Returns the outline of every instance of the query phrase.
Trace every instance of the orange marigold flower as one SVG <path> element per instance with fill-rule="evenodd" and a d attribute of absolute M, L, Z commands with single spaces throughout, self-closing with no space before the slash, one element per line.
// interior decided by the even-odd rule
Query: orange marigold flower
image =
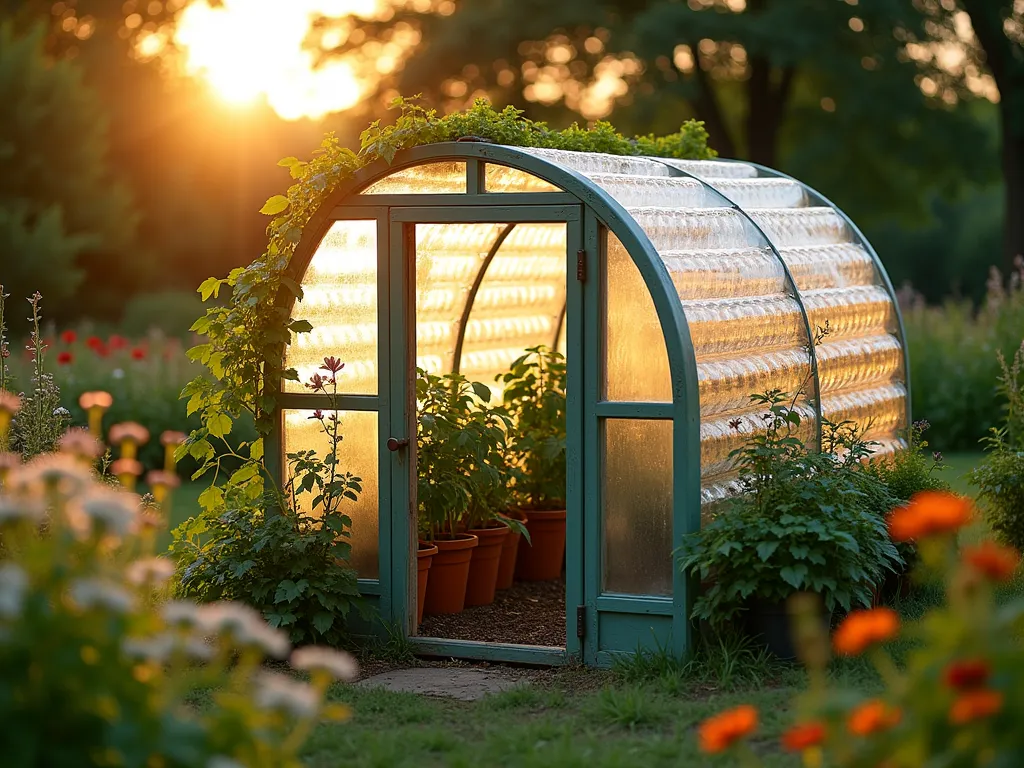
<path fill-rule="evenodd" d="M 1001 692 L 988 689 L 981 689 L 964 692 L 954 701 L 949 712 L 949 719 L 952 724 L 961 725 L 996 714 L 1002 709 L 1004 697 Z"/>
<path fill-rule="evenodd" d="M 706 753 L 716 753 L 724 751 L 738 740 L 747 736 L 755 730 L 758 724 L 758 717 L 757 710 L 751 705 L 742 705 L 735 708 L 725 711 L 703 721 L 699 727 L 700 749 Z"/>
<path fill-rule="evenodd" d="M 891 608 L 880 607 L 867 610 L 852 611 L 836 630 L 833 637 L 833 645 L 838 655 L 852 656 L 861 654 L 871 645 L 884 642 L 894 637 L 899 629 L 899 615 Z"/>
<path fill-rule="evenodd" d="M 789 751 L 798 752 L 820 745 L 824 740 L 826 732 L 825 725 L 817 720 L 803 723 L 798 723 L 783 733 L 781 740 L 783 748 Z"/>
<path fill-rule="evenodd" d="M 888 526 L 891 537 L 896 541 L 908 541 L 957 530 L 970 520 L 973 510 L 972 502 L 965 497 L 946 492 L 926 491 L 917 494 L 905 505 L 894 510 L 888 520 Z"/>
<path fill-rule="evenodd" d="M 860 705 L 851 712 L 847 721 L 847 727 L 851 733 L 861 736 L 867 736 L 882 730 L 894 727 L 901 721 L 902 717 L 901 711 L 890 706 L 881 700 L 874 699 Z"/>
<path fill-rule="evenodd" d="M 953 662 L 948 665 L 944 673 L 944 680 L 949 687 L 959 691 L 977 689 L 986 683 L 991 672 L 990 666 L 986 661 L 977 659 Z"/>
<path fill-rule="evenodd" d="M 1020 563 L 1020 555 L 1017 550 L 987 540 L 976 546 L 965 546 L 962 555 L 963 562 L 973 570 L 993 581 L 1000 582 L 1006 582 L 1012 578 Z"/>

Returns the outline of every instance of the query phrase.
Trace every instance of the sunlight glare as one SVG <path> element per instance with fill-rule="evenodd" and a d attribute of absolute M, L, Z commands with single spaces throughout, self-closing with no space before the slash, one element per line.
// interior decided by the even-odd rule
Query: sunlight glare
<path fill-rule="evenodd" d="M 313 37 L 313 22 L 320 17 L 338 21 L 355 18 L 364 20 L 387 19 L 394 13 L 394 3 L 387 0 L 224 0 L 211 4 L 211 0 L 195 0 L 182 10 L 174 32 L 173 43 L 183 54 L 184 69 L 190 75 L 203 77 L 226 103 L 245 106 L 263 97 L 277 114 L 286 120 L 315 119 L 352 107 L 377 87 L 373 73 L 379 71 L 375 61 L 361 67 L 356 53 L 338 54 L 318 62 L 320 51 L 342 44 L 354 27 L 351 22 L 324 35 L 317 44 Z M 387 45 L 395 52 L 384 71 L 405 57 L 419 39 L 418 33 L 410 29 L 413 34 L 397 35 Z"/>

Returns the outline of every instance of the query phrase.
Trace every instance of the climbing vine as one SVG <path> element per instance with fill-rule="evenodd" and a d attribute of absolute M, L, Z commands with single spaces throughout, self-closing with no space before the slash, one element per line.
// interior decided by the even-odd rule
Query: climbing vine
<path fill-rule="evenodd" d="M 226 305 L 210 307 L 191 329 L 207 340 L 189 351 L 190 358 L 206 366 L 208 374 L 196 378 L 183 391 L 189 414 L 200 413 L 202 426 L 193 432 L 178 453 L 191 455 L 200 462 L 195 478 L 212 472 L 212 483 L 199 500 L 205 509 L 221 507 L 226 493 L 253 503 L 263 494 L 268 478 L 271 491 L 277 494 L 278 480 L 270 477 L 263 459 L 264 439 L 272 431 L 278 381 L 297 380 L 296 370 L 283 368 L 283 349 L 295 334 L 311 331 L 310 323 L 290 318 L 291 305 L 303 296 L 301 286 L 285 272 L 307 222 L 331 191 L 361 168 L 381 158 L 390 163 L 402 149 L 472 136 L 498 144 L 617 154 L 697 159 L 714 158 L 702 123 L 688 120 L 675 135 L 626 138 L 604 121 L 585 129 L 575 124 L 563 130 L 550 129 L 545 123 L 532 121 L 510 106 L 498 112 L 482 99 L 465 112 L 442 116 L 412 100 L 399 98 L 391 105 L 400 112 L 394 123 L 383 125 L 376 120 L 361 134 L 359 152 L 343 147 L 332 133 L 327 135 L 309 162 L 291 156 L 280 161 L 295 181 L 285 194 L 272 196 L 260 211 L 270 217 L 267 251 L 247 267 L 234 269 L 224 278 L 209 278 L 198 288 L 204 302 L 217 297 L 223 288 L 231 291 Z M 235 420 L 245 413 L 255 421 L 259 437 L 232 450 L 226 439 Z"/>

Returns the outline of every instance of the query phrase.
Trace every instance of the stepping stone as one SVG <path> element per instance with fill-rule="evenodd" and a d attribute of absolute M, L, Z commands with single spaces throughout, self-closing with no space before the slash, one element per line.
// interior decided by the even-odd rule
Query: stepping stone
<path fill-rule="evenodd" d="M 470 668 L 448 667 L 419 667 L 390 671 L 367 678 L 357 683 L 358 686 L 369 688 L 380 688 L 388 691 L 414 693 L 428 696 L 452 698 L 463 701 L 475 701 L 488 695 L 506 690 L 516 685 L 516 680 L 491 672 Z"/>

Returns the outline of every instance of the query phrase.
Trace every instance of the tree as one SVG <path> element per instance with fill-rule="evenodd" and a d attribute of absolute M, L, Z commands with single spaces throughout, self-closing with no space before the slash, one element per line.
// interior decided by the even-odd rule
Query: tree
<path fill-rule="evenodd" d="M 1010 273 L 1015 258 L 1024 254 L 1024 3 L 1019 0 L 958 0 L 954 3 L 937 0 L 915 0 L 915 5 L 931 25 L 928 31 L 932 39 L 938 39 L 944 46 L 930 46 L 919 52 L 918 61 L 927 69 L 930 80 L 929 87 L 948 101 L 976 96 L 979 76 L 986 72 L 991 75 L 998 90 L 998 103 L 1001 132 L 1001 165 L 1004 184 L 1005 215 L 1003 256 L 1005 272 Z"/>
<path fill-rule="evenodd" d="M 606 109 L 629 103 L 628 114 L 613 119 L 625 128 L 660 131 L 693 115 L 706 123 L 712 145 L 724 156 L 741 157 L 793 172 L 825 190 L 859 218 L 896 210 L 920 220 L 929 215 L 922 187 L 939 188 L 945 196 L 955 196 L 965 182 L 985 182 L 991 175 L 984 163 L 964 158 L 958 148 L 982 145 L 987 137 L 974 115 L 923 93 L 915 80 L 922 73 L 919 64 L 904 54 L 908 40 L 928 39 L 927 17 L 906 0 L 848 2 L 813 0 L 705 0 L 638 2 L 631 0 L 565 0 L 554 7 L 540 0 L 492 0 L 464 5 L 450 16 L 428 20 L 422 49 L 407 69 L 404 91 L 424 89 L 442 104 L 484 90 L 498 100 L 528 105 L 533 117 L 560 106 L 588 115 L 580 92 L 593 92 L 616 71 L 628 88 L 611 83 L 615 98 L 605 100 Z"/>
<path fill-rule="evenodd" d="M 44 31 L 39 27 L 20 35 L 10 23 L 0 24 L 0 101 L 4 106 L 4 118 L 0 123 L 0 263 L 4 264 L 0 278 L 13 295 L 43 290 L 51 300 L 79 296 L 88 307 L 106 307 L 139 276 L 141 259 L 133 246 L 137 219 L 128 190 L 115 179 L 107 163 L 108 137 L 105 117 L 94 94 L 84 85 L 81 72 L 72 61 L 50 61 L 43 52 Z M 60 304 L 50 303 L 58 315 Z"/>

